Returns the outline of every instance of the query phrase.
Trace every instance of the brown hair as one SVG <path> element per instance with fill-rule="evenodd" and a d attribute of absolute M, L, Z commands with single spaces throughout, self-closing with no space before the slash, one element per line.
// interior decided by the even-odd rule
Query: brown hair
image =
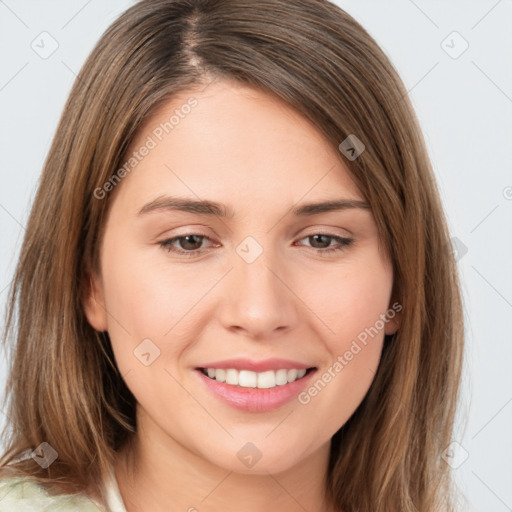
<path fill-rule="evenodd" d="M 391 256 L 395 278 L 393 296 L 404 308 L 399 332 L 385 338 L 380 366 L 370 389 L 355 413 L 333 437 L 326 494 L 338 508 L 348 512 L 453 510 L 454 487 L 449 467 L 440 456 L 450 443 L 457 405 L 463 357 L 463 316 L 458 273 L 439 194 L 420 128 L 404 87 L 392 64 L 370 35 L 346 12 L 326 0 L 141 0 L 125 12 L 104 33 L 78 75 L 64 109 L 44 167 L 33 205 L 10 294 L 4 344 L 11 333 L 15 341 L 7 389 L 9 422 L 3 433 L 7 448 L 0 463 L 35 479 L 55 493 L 89 490 L 104 499 L 102 481 L 118 450 L 135 432 L 135 400 L 116 368 L 107 333 L 97 333 L 86 321 L 82 302 L 87 290 L 89 268 L 98 269 L 98 247 L 111 194 L 101 201 L 94 194 L 124 163 L 125 154 L 138 129 L 161 104 L 177 94 L 217 78 L 233 79 L 277 95 L 313 122 L 335 148 L 352 133 L 367 146 L 355 160 L 340 156 L 363 195 L 370 204 L 384 245 Z M 45 470 L 30 458 L 16 461 L 21 452 L 35 448 L 46 441 L 58 452 L 58 458 Z"/>

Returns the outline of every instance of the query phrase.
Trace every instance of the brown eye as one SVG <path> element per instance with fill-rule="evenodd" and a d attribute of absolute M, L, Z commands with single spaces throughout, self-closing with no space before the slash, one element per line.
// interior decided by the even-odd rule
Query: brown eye
<path fill-rule="evenodd" d="M 307 236 L 302 239 L 303 240 L 313 241 L 310 246 L 312 248 L 319 254 L 323 255 L 327 253 L 329 254 L 335 252 L 343 250 L 354 242 L 354 239 L 344 238 L 339 236 L 320 233 Z M 336 241 L 338 244 L 330 247 L 332 241 Z"/>
<path fill-rule="evenodd" d="M 159 242 L 159 245 L 168 252 L 173 252 L 187 256 L 193 256 L 203 252 L 202 243 L 204 239 L 209 240 L 208 236 L 197 234 L 186 234 Z"/>
<path fill-rule="evenodd" d="M 182 242 L 179 244 L 181 249 L 188 250 L 192 250 L 199 249 L 202 244 L 202 237 L 199 235 L 185 235 L 187 236 L 178 237 L 177 240 Z"/>
<path fill-rule="evenodd" d="M 332 236 L 320 234 L 315 234 L 317 235 L 312 235 L 307 238 L 314 241 L 315 242 L 311 244 L 313 248 L 322 249 L 328 248 L 330 246 L 330 242 L 333 238 Z M 320 245 L 320 247 L 317 246 L 318 242 Z M 323 245 L 326 244 L 325 246 Z"/>

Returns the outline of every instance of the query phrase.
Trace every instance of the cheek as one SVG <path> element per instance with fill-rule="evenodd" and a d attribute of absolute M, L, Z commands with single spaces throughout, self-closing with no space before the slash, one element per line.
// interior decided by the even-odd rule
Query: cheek
<path fill-rule="evenodd" d="M 298 400 L 307 407 L 314 407 L 317 412 L 325 417 L 333 433 L 348 420 L 364 398 L 375 376 L 379 363 L 383 345 L 385 324 L 382 319 L 389 307 L 393 278 L 391 268 L 383 263 L 376 253 L 370 253 L 367 258 L 360 258 L 356 261 L 351 261 L 338 272 L 330 272 L 329 277 L 315 282 L 315 286 L 308 299 L 316 308 L 315 312 L 324 324 L 321 337 L 328 355 L 317 378 Z"/>
<path fill-rule="evenodd" d="M 199 279 L 196 272 L 192 272 L 192 266 L 170 265 L 165 256 L 159 253 L 159 249 L 140 251 L 135 250 L 111 251 L 117 245 L 113 239 L 109 245 L 105 245 L 105 257 L 102 268 L 106 308 L 108 312 L 108 330 L 119 366 L 127 370 L 134 367 L 135 360 L 133 352 L 144 340 L 149 339 L 160 351 L 159 357 L 155 361 L 155 366 L 176 366 L 176 360 L 187 348 L 187 340 L 193 339 L 193 331 L 201 328 L 198 316 L 202 300 L 219 277 Z M 122 256 L 129 253 L 130 257 Z"/>
<path fill-rule="evenodd" d="M 353 411 L 363 398 L 372 382 L 379 363 L 384 339 L 385 315 L 389 308 L 393 281 L 392 267 L 382 261 L 376 249 L 364 254 L 356 259 L 348 259 L 339 271 L 330 272 L 329 276 L 317 281 L 309 303 L 324 325 L 321 329 L 323 335 L 318 337 L 323 341 L 327 356 L 323 363 L 328 373 L 318 375 L 321 381 L 317 387 L 321 391 L 324 385 L 330 389 L 325 393 L 331 397 L 325 403 L 337 403 L 339 396 L 343 394 L 344 412 Z M 338 418 L 343 422 L 346 418 Z"/>
<path fill-rule="evenodd" d="M 384 324 L 381 319 L 388 309 L 391 296 L 393 277 L 391 268 L 383 263 L 377 255 L 370 252 L 366 258 L 361 257 L 354 261 L 350 261 L 337 271 L 331 271 L 319 280 L 315 280 L 315 286 L 308 300 L 311 308 L 325 324 L 326 342 L 329 346 L 331 354 L 339 354 L 347 350 L 353 339 L 364 340 L 366 334 L 370 339 L 369 331 L 377 339 L 376 332 L 383 332 Z"/>

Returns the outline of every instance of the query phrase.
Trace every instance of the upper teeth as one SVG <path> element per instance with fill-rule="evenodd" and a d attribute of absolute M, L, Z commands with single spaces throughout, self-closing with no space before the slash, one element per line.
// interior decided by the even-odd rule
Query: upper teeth
<path fill-rule="evenodd" d="M 280 369 L 276 371 L 271 370 L 259 373 L 247 370 L 223 369 L 207 368 L 207 376 L 220 382 L 225 382 L 231 385 L 238 385 L 242 387 L 257 388 L 272 388 L 278 385 L 284 385 L 303 377 L 306 373 L 306 369 Z"/>

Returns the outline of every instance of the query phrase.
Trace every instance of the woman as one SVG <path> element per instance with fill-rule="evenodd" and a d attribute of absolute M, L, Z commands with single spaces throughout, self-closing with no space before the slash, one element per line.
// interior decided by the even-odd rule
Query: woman
<path fill-rule="evenodd" d="M 457 272 L 441 202 L 421 133 L 404 87 L 387 57 L 362 27 L 343 11 L 327 1 L 143 0 L 126 11 L 103 35 L 76 79 L 56 133 L 33 206 L 12 289 L 6 336 L 16 339 L 8 388 L 12 433 L 3 433 L 8 449 L 2 458 L 3 505 L 27 503 L 82 510 L 228 510 L 413 511 L 453 510 L 452 484 L 444 453 L 451 440 L 462 362 L 463 324 Z M 14 313 L 20 322 L 14 333 Z"/>

